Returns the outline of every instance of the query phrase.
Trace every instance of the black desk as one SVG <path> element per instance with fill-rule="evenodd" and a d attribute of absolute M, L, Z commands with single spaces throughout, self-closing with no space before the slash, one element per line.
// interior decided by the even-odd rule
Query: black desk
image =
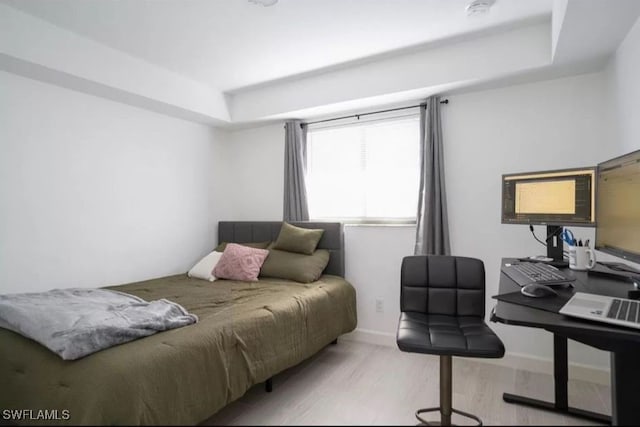
<path fill-rule="evenodd" d="M 602 323 L 570 318 L 564 315 L 520 305 L 498 301 L 490 320 L 510 325 L 542 328 L 554 334 L 554 362 L 555 402 L 547 402 L 506 393 L 502 397 L 509 403 L 517 403 L 603 422 L 610 422 L 614 425 L 640 425 L 640 330 L 612 326 Z M 611 352 L 611 389 L 612 417 L 575 408 L 569 407 L 567 393 L 568 370 L 567 353 L 567 338 L 604 350 Z M 573 284 L 575 291 L 606 295 L 626 298 L 630 283 L 596 276 L 590 276 L 585 272 L 571 272 L 578 278 Z M 519 286 L 506 275 L 501 272 L 499 287 L 500 294 L 519 290 Z M 505 258 L 502 262 L 512 262 L 516 260 Z"/>

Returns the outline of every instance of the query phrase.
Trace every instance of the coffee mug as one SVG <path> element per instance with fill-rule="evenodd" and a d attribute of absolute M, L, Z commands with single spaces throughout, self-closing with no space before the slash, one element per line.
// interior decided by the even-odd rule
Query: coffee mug
<path fill-rule="evenodd" d="M 593 250 L 586 246 L 570 246 L 569 249 L 569 267 L 574 270 L 586 270 L 590 269 L 594 267 L 596 263 L 596 256 Z"/>

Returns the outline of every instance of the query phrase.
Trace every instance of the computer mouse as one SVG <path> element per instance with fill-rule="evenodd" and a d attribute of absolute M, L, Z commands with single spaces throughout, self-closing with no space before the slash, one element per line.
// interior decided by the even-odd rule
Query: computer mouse
<path fill-rule="evenodd" d="M 531 297 L 537 297 L 556 296 L 557 292 L 550 287 L 545 285 L 536 283 L 525 285 L 525 286 L 521 288 L 521 293 L 526 296 Z"/>

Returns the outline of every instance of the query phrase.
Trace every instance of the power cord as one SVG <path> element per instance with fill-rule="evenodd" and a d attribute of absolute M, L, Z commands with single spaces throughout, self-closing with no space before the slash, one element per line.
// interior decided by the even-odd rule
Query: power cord
<path fill-rule="evenodd" d="M 538 238 L 535 234 L 534 230 L 533 225 L 529 225 L 530 232 L 531 232 L 535 240 L 542 244 L 543 246 L 547 247 L 547 243 L 544 242 Z M 548 241 L 548 240 L 550 236 L 548 236 L 546 240 Z"/>

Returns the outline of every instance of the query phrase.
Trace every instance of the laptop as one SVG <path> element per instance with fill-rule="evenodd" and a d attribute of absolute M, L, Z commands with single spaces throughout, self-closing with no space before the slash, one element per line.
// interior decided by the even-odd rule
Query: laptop
<path fill-rule="evenodd" d="M 560 309 L 559 313 L 569 316 L 622 326 L 640 329 L 640 301 L 579 292 L 576 292 L 568 302 Z"/>

